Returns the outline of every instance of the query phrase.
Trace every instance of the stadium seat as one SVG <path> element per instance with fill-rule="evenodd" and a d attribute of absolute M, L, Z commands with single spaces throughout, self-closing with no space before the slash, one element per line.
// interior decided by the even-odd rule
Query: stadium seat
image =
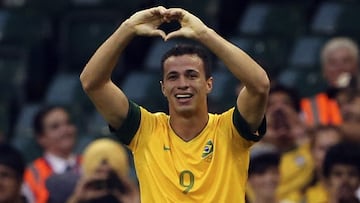
<path fill-rule="evenodd" d="M 108 124 L 102 116 L 95 110 L 90 116 L 88 121 L 87 123 L 87 127 L 86 134 L 94 137 L 105 136 L 106 136 L 110 135 L 110 131 L 108 125 Z"/>
<path fill-rule="evenodd" d="M 304 12 L 305 8 L 299 4 L 283 4 L 279 5 L 266 3 L 254 3 L 249 6 L 244 15 L 242 19 L 238 24 L 238 32 L 240 35 L 253 36 L 279 37 L 286 38 L 291 38 L 300 34 L 304 33 L 305 29 L 305 21 Z"/>
<path fill-rule="evenodd" d="M 334 34 L 336 31 L 336 24 L 339 17 L 341 13 L 344 8 L 341 4 L 333 2 L 324 2 L 319 8 L 315 15 L 311 25 L 311 31 L 315 34 Z"/>
<path fill-rule="evenodd" d="M 24 84 L 26 77 L 26 73 L 28 66 L 28 53 L 26 49 L 22 47 L 16 46 L 0 45 L 0 92 L 1 90 L 0 100 L 4 100 L 9 101 L 14 98 L 17 100 L 21 100 L 24 96 L 23 87 L 24 89 Z"/>
<path fill-rule="evenodd" d="M 213 75 L 214 80 L 213 78 L 213 88 L 211 92 L 208 97 L 209 105 L 209 111 L 211 112 L 218 113 L 222 112 L 235 105 L 236 101 L 236 87 L 241 83 L 228 71 L 223 69 L 215 71 L 212 75 Z"/>
<path fill-rule="evenodd" d="M 157 72 L 140 72 L 136 71 L 130 72 L 121 85 L 121 89 L 122 89 L 129 99 L 134 101 L 138 104 L 146 108 L 151 111 L 167 111 L 166 100 L 162 94 L 161 89 L 160 83 L 161 75 Z"/>
<path fill-rule="evenodd" d="M 250 37 L 244 37 L 234 36 L 229 38 L 230 43 L 231 42 L 243 50 L 248 54 L 264 68 L 271 77 L 275 77 L 285 67 L 287 62 L 288 54 L 291 44 L 289 41 L 283 39 L 275 38 Z M 219 67 L 223 67 L 225 65 L 221 62 L 217 62 Z"/>
<path fill-rule="evenodd" d="M 32 127 L 33 123 L 33 119 L 36 113 L 39 109 L 40 108 L 40 104 L 26 104 L 21 110 L 20 114 L 19 115 L 18 120 L 15 126 L 14 132 L 14 136 L 11 142 L 15 147 L 21 151 L 25 158 L 27 162 L 29 162 L 41 155 L 41 149 L 36 142 L 34 138 L 33 129 Z"/>
<path fill-rule="evenodd" d="M 289 66 L 304 69 L 310 69 L 315 67 L 319 67 L 320 63 L 320 52 L 323 45 L 326 39 L 322 37 L 304 36 L 305 37 L 301 37 L 297 38 L 295 42 L 289 58 Z"/>
<path fill-rule="evenodd" d="M 338 1 L 329 2 L 324 2 L 320 5 L 318 10 L 312 22 L 311 27 L 311 31 L 316 34 L 323 34 L 332 36 L 335 35 L 345 35 L 350 36 L 355 38 L 359 38 L 360 32 L 360 27 L 355 25 L 354 24 L 354 19 L 360 19 L 360 4 L 357 2 L 348 2 L 342 1 L 344 2 Z"/>
<path fill-rule="evenodd" d="M 90 100 L 86 95 L 81 86 L 78 74 L 68 73 L 58 73 L 50 85 L 48 90 L 45 96 L 44 103 L 50 105 L 61 105 L 68 108 L 74 122 L 78 127 L 80 131 L 84 131 L 85 126 L 85 122 L 84 117 L 88 116 L 89 113 L 93 111 L 94 107 Z"/>
<path fill-rule="evenodd" d="M 300 69 L 292 67 L 285 70 L 281 73 L 277 79 L 277 81 L 281 84 L 297 89 L 298 92 L 300 97 L 307 97 L 312 96 L 319 92 L 324 91 L 326 87 L 326 83 L 325 83 L 320 70 L 318 69 Z"/>
<path fill-rule="evenodd" d="M 52 31 L 51 22 L 49 18 L 43 15 L 39 14 L 35 12 L 25 12 L 22 10 L 8 10 L 2 9 L 0 12 L 0 27 L 1 35 L 0 42 L 6 42 L 16 44 L 21 44 L 32 45 L 48 39 L 51 37 Z"/>

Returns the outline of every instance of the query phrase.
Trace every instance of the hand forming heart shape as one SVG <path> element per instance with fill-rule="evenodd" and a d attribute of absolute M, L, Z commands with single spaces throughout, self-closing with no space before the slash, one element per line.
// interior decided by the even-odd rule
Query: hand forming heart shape
<path fill-rule="evenodd" d="M 197 39 L 201 33 L 203 33 L 207 28 L 205 24 L 198 18 L 192 14 L 185 10 L 180 8 L 171 8 L 167 9 L 164 7 L 160 6 L 137 12 L 133 15 L 127 20 L 130 25 L 133 29 L 137 35 L 150 36 L 161 36 L 165 41 L 172 38 L 179 37 L 184 37 L 188 38 Z M 159 29 L 160 24 L 172 22 L 170 21 L 178 21 L 181 26 L 179 29 L 166 34 L 163 30 Z"/>

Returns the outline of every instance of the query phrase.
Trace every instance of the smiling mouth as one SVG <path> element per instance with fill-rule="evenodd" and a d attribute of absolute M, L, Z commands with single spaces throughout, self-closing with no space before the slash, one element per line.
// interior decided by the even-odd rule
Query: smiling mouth
<path fill-rule="evenodd" d="M 190 94 L 177 94 L 174 96 L 178 99 L 187 99 L 192 97 L 194 95 Z"/>

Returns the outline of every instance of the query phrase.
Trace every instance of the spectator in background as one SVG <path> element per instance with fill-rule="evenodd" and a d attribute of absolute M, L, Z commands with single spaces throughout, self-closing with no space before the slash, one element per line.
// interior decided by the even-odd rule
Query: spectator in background
<path fill-rule="evenodd" d="M 78 182 L 75 191 L 67 202 L 70 203 L 93 203 L 97 202 L 116 203 L 139 203 L 140 201 L 138 189 L 129 176 L 129 162 L 127 153 L 124 147 L 120 144 L 110 139 L 103 138 L 94 141 L 88 146 L 86 148 L 83 155 L 83 173 L 81 178 Z M 55 193 L 59 191 L 54 191 Z"/>
<path fill-rule="evenodd" d="M 352 39 L 342 37 L 334 38 L 328 41 L 324 46 L 321 53 L 321 60 L 323 76 L 328 86 L 327 92 L 321 92 L 310 98 L 304 98 L 301 102 L 301 107 L 305 117 L 306 122 L 308 126 L 315 126 L 318 124 L 326 125 L 330 124 L 335 125 L 340 125 L 342 122 L 342 118 L 337 101 L 339 89 L 349 86 L 352 81 L 356 81 L 359 73 L 359 50 L 357 45 Z"/>
<path fill-rule="evenodd" d="M 358 144 L 348 142 L 344 142 L 335 145 L 330 148 L 326 154 L 323 165 L 323 175 L 325 178 L 326 185 L 328 189 L 328 203 L 358 203 L 360 202 L 355 195 L 355 191 L 360 185 L 360 145 Z"/>
<path fill-rule="evenodd" d="M 299 193 L 312 178 L 313 165 L 306 129 L 300 117 L 300 113 L 299 98 L 295 90 L 278 84 L 273 84 L 270 90 L 267 112 L 266 111 L 267 123 L 267 132 L 262 141 L 252 148 L 261 148 L 265 146 L 273 146 L 281 153 L 280 166 L 280 183 L 277 192 L 279 199 L 284 199 L 297 201 L 299 197 L 293 194 Z"/>
<path fill-rule="evenodd" d="M 54 174 L 60 174 L 70 170 L 77 170 L 80 166 L 80 157 L 72 153 L 76 139 L 76 128 L 71 121 L 69 113 L 67 112 L 65 108 L 58 106 L 49 106 L 42 109 L 34 116 L 33 126 L 36 139 L 44 151 L 44 155 L 32 162 L 25 172 L 25 187 L 29 189 L 31 192 L 32 197 L 28 197 L 35 200 L 36 203 L 46 203 L 48 200 L 48 192 L 45 185 L 45 182 L 50 175 Z"/>
<path fill-rule="evenodd" d="M 348 101 L 347 101 L 341 106 L 341 110 L 343 118 L 343 123 L 341 126 L 342 131 L 344 132 L 344 136 L 347 140 L 355 142 L 360 143 L 360 90 L 356 90 L 351 92 L 350 96 Z"/>
<path fill-rule="evenodd" d="M 266 112 L 268 128 L 267 133 L 263 140 L 265 142 L 267 142 L 275 146 L 280 152 L 285 152 L 295 147 L 298 144 L 305 143 L 309 140 L 305 132 L 306 130 L 304 124 L 300 118 L 300 114 L 299 97 L 295 89 L 290 88 L 279 84 L 273 84 L 270 90 L 270 92 L 267 111 Z"/>
<path fill-rule="evenodd" d="M 334 126 L 317 126 L 314 130 L 313 128 L 309 134 L 311 141 L 310 143 L 311 147 L 311 151 L 314 161 L 314 167 L 315 165 L 313 176 L 313 180 L 309 184 L 304 190 L 304 196 L 305 202 L 312 203 L 323 203 L 328 201 L 328 194 L 326 188 L 326 183 L 323 175 L 322 174 L 325 155 L 329 148 L 342 141 L 343 135 L 339 128 Z"/>
<path fill-rule="evenodd" d="M 263 150 L 253 151 L 251 153 L 251 157 L 249 167 L 249 176 L 248 181 L 249 185 L 252 189 L 253 193 L 253 200 L 248 203 L 277 203 L 279 202 L 276 196 L 276 191 L 279 185 L 280 179 L 280 173 L 279 169 L 280 159 L 280 154 L 276 150 L 272 150 L 268 148 L 263 148 Z"/>
<path fill-rule="evenodd" d="M 26 199 L 21 195 L 21 188 L 23 181 L 23 176 L 25 168 L 25 162 L 20 152 L 11 146 L 7 144 L 0 144 L 0 203 L 27 203 Z"/>

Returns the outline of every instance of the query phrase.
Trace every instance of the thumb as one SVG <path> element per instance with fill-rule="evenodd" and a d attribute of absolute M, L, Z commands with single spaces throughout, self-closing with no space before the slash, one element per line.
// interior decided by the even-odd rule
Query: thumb
<path fill-rule="evenodd" d="M 155 29 L 157 30 L 153 30 L 148 34 L 151 36 L 161 36 L 164 40 L 166 37 L 166 36 L 165 32 L 159 29 Z"/>

